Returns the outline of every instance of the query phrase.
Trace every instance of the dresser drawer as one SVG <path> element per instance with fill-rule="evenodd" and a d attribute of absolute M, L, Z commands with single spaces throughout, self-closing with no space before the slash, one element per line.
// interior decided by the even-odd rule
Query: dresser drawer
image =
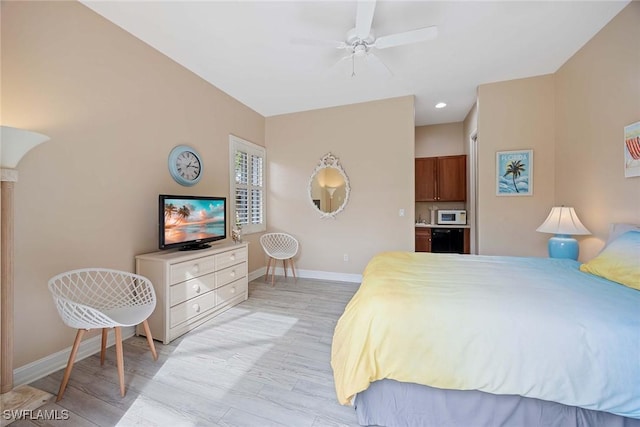
<path fill-rule="evenodd" d="M 175 284 L 170 287 L 170 308 L 178 304 L 205 293 L 211 291 L 215 288 L 217 273 L 209 273 L 209 274 Z"/>
<path fill-rule="evenodd" d="M 216 304 L 216 296 L 215 291 L 211 291 L 175 306 L 170 309 L 170 327 L 173 327 L 213 308 Z"/>
<path fill-rule="evenodd" d="M 243 295 L 246 291 L 248 286 L 248 283 L 246 279 L 241 279 L 216 289 L 217 299 L 217 304 L 222 304 L 226 301 L 236 297 L 239 295 Z"/>
<path fill-rule="evenodd" d="M 170 270 L 170 284 L 180 283 L 180 282 L 210 273 L 215 271 L 215 256 L 207 256 L 184 262 L 171 265 Z"/>
<path fill-rule="evenodd" d="M 239 263 L 247 260 L 247 252 L 246 247 L 240 247 L 237 249 L 231 250 L 215 255 L 216 260 L 215 261 L 216 269 L 222 269 Z"/>
<path fill-rule="evenodd" d="M 247 266 L 246 262 L 232 266 L 216 272 L 215 287 L 220 287 L 246 276 Z"/>

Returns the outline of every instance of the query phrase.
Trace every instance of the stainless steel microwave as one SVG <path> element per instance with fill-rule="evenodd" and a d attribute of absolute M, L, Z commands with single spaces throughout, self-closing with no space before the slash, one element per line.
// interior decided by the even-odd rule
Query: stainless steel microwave
<path fill-rule="evenodd" d="M 465 225 L 467 221 L 466 216 L 466 210 L 437 210 L 437 223 L 441 225 Z"/>

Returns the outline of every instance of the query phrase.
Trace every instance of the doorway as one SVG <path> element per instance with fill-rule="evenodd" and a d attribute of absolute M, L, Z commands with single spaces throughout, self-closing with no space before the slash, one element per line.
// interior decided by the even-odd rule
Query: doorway
<path fill-rule="evenodd" d="M 477 128 L 471 132 L 469 139 L 469 192 L 468 221 L 470 225 L 470 254 L 478 254 L 478 226 L 477 222 L 478 210 L 477 193 L 478 195 L 478 135 Z"/>

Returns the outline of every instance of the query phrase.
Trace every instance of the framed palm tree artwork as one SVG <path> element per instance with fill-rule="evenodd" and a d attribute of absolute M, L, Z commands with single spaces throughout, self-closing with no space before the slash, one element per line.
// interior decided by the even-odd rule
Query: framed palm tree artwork
<path fill-rule="evenodd" d="M 500 151 L 496 153 L 496 194 L 499 196 L 529 196 L 533 194 L 533 150 L 516 150 L 512 151 Z"/>

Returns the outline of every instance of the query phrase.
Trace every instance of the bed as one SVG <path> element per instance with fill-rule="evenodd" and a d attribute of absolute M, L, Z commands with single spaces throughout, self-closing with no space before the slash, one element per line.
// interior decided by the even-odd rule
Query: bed
<path fill-rule="evenodd" d="M 403 426 L 485 426 L 504 425 L 611 426 L 640 427 L 640 291 L 580 269 L 580 264 L 574 260 L 559 259 L 397 252 L 388 252 L 373 257 L 364 271 L 362 284 L 338 321 L 333 338 L 331 360 L 338 399 L 342 404 L 354 404 L 361 425 Z M 634 232 L 631 252 L 624 246 L 623 255 L 631 260 L 631 285 L 640 283 L 640 233 Z"/>

